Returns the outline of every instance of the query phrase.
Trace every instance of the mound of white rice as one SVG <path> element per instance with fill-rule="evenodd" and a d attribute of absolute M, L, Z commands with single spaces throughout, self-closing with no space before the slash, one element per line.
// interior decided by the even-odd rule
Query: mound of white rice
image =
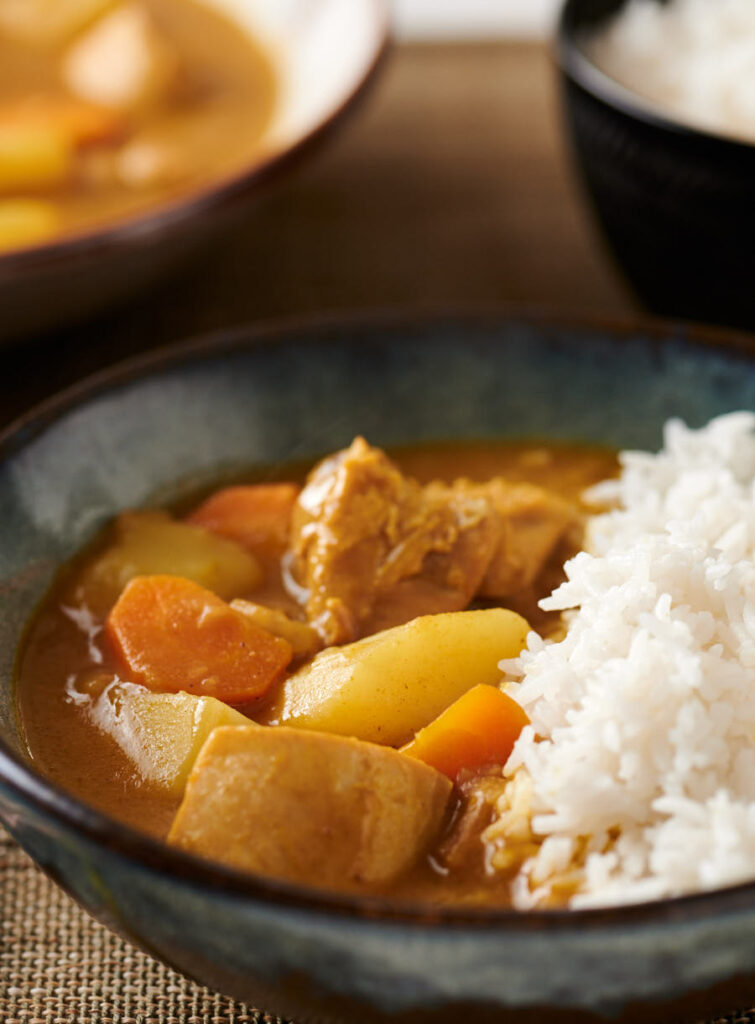
<path fill-rule="evenodd" d="M 755 4 L 750 0 L 671 0 L 666 4 L 653 0 L 630 0 L 614 18 L 585 40 L 583 48 L 592 61 L 608 75 L 681 121 L 720 133 L 755 141 Z"/>
<path fill-rule="evenodd" d="M 523 732 L 506 767 L 507 776 L 531 777 L 531 829 L 542 845 L 525 863 L 515 885 L 515 901 L 522 908 L 541 902 L 556 877 L 577 867 L 578 888 L 572 907 L 638 901 L 727 885 L 755 876 L 755 414 L 739 413 L 719 418 L 698 432 L 672 420 L 665 429 L 665 449 L 658 454 L 623 453 L 621 479 L 600 485 L 598 497 L 619 507 L 591 520 L 586 549 L 567 564 L 567 581 L 542 604 L 549 609 L 572 609 L 565 640 L 548 644 L 531 634 L 528 649 L 505 669 L 520 679 L 506 688 L 526 708 L 532 723 Z"/>

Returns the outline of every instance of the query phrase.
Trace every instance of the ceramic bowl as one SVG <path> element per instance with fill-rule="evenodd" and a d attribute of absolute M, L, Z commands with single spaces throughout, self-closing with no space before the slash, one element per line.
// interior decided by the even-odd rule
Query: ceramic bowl
<path fill-rule="evenodd" d="M 622 7 L 625 0 L 567 0 L 562 10 L 557 41 L 566 122 L 579 170 L 608 244 L 641 299 L 656 313 L 748 328 L 755 328 L 755 290 L 752 285 L 751 240 L 755 226 L 755 146 L 681 124 L 604 74 L 585 55 L 580 38 Z"/>
<path fill-rule="evenodd" d="M 547 437 L 653 449 L 659 445 L 661 425 L 672 414 L 698 426 L 726 410 L 755 408 L 755 356 L 748 344 L 672 328 L 585 326 L 541 320 L 469 316 L 399 321 L 389 318 L 247 330 L 190 344 L 111 370 L 54 399 L 9 430 L 0 442 L 0 816 L 31 856 L 97 918 L 156 956 L 213 988 L 301 1021 L 399 1022 L 541 1020 L 672 1020 L 755 1003 L 755 885 L 615 910 L 512 912 L 398 906 L 372 899 L 335 897 L 227 870 L 181 853 L 96 813 L 46 781 L 27 760 L 15 715 L 12 686 L 14 654 L 25 624 L 57 570 L 117 510 L 167 496 L 238 468 L 308 459 L 347 444 L 358 431 L 380 446 L 439 439 Z"/>
<path fill-rule="evenodd" d="M 0 255 L 0 341 L 59 325 L 123 300 L 178 267 L 234 226 L 268 185 L 304 157 L 340 123 L 374 77 L 387 48 L 389 25 L 388 0 L 203 0 L 239 25 L 270 52 L 278 79 L 278 96 L 273 117 L 253 161 L 232 176 L 224 176 L 181 197 L 114 224 L 42 245 Z"/>

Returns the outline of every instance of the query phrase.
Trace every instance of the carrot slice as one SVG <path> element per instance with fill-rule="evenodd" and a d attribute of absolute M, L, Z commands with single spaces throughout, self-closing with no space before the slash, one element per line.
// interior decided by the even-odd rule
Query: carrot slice
<path fill-rule="evenodd" d="M 456 778 L 462 769 L 474 770 L 493 764 L 504 765 L 520 733 L 529 720 L 523 709 L 512 699 L 493 686 L 481 684 L 469 690 L 426 727 L 420 730 L 411 741 L 402 748 L 403 753 L 421 760 L 452 779 Z"/>
<path fill-rule="evenodd" d="M 0 125 L 9 128 L 32 128 L 36 130 L 61 134 L 72 147 L 80 147 L 118 141 L 124 135 L 126 126 L 122 116 L 110 110 L 79 99 L 47 95 L 38 95 L 21 102 L 0 106 Z"/>
<path fill-rule="evenodd" d="M 261 696 L 277 681 L 292 658 L 292 647 L 288 642 L 267 632 L 208 590 L 188 579 L 172 576 L 141 576 L 133 579 L 125 588 L 106 620 L 106 634 L 118 659 L 122 662 L 127 678 L 158 692 L 187 692 L 191 694 L 212 696 L 231 704 L 245 703 Z"/>
<path fill-rule="evenodd" d="M 291 515 L 300 488 L 290 483 L 277 483 L 224 488 L 212 495 L 187 518 L 189 522 L 203 527 L 240 544 L 257 553 L 277 555 L 285 548 L 288 540 Z"/>

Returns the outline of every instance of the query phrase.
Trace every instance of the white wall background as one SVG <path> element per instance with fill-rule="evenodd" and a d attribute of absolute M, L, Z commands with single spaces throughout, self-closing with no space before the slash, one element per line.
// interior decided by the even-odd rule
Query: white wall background
<path fill-rule="evenodd" d="M 560 0 L 393 0 L 398 34 L 404 38 L 478 38 L 503 35 L 538 36 L 545 34 L 553 24 Z"/>

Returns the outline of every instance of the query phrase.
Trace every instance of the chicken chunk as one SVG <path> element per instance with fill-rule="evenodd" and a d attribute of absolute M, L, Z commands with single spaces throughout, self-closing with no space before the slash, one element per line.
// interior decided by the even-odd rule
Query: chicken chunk
<path fill-rule="evenodd" d="M 481 581 L 498 541 L 498 531 L 488 499 L 479 494 L 437 483 L 423 489 L 416 481 L 405 478 L 383 452 L 358 437 L 348 449 L 323 462 L 313 471 L 294 508 L 291 545 L 293 578 L 307 591 L 306 608 L 308 618 L 328 644 L 344 643 L 375 631 L 396 625 L 422 614 L 461 610 L 468 604 Z"/>
<path fill-rule="evenodd" d="M 358 437 L 349 448 L 322 462 L 314 469 L 293 510 L 290 568 L 295 585 L 303 591 L 307 617 L 327 644 L 342 644 L 422 615 L 462 610 L 476 595 L 503 598 L 529 585 L 541 571 L 562 536 L 576 520 L 573 508 L 555 495 L 532 485 L 510 483 L 498 477 L 485 485 L 460 479 L 450 485 L 436 481 L 424 487 L 403 475 L 385 454 Z"/>
<path fill-rule="evenodd" d="M 487 568 L 478 595 L 500 599 L 516 594 L 532 584 L 538 577 L 561 540 L 578 527 L 579 518 L 573 505 L 546 489 L 526 483 L 511 483 L 498 477 L 483 486 L 493 506 L 500 529 L 500 538 L 494 555 Z"/>
<path fill-rule="evenodd" d="M 161 98 L 177 73 L 177 60 L 173 51 L 157 30 L 147 9 L 135 2 L 120 6 L 97 21 L 91 29 L 71 46 L 63 62 L 63 76 L 66 84 L 73 94 L 84 100 L 108 108 L 127 111 Z"/>
<path fill-rule="evenodd" d="M 430 846 L 442 828 L 452 784 L 438 772 L 389 748 L 322 733 L 250 725 L 215 728 L 202 750 L 190 776 L 185 796 L 169 835 L 169 841 L 187 851 L 245 870 L 294 882 L 341 889 L 380 886 L 400 876 Z"/>

